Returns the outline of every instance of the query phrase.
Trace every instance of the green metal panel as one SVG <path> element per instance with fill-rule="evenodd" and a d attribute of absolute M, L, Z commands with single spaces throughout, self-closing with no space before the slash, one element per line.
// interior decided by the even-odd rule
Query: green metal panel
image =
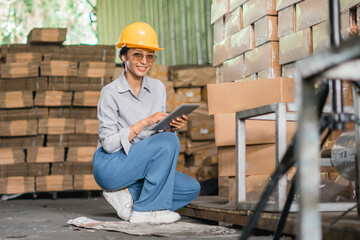
<path fill-rule="evenodd" d="M 157 53 L 158 57 L 157 63 L 167 65 L 194 64 L 205 64 L 212 61 L 213 31 L 210 21 L 210 10 L 211 0 L 97 0 L 97 17 L 98 21 L 97 26 L 99 40 L 99 44 L 116 44 L 122 31 L 128 24 L 139 21 L 147 22 L 154 28 L 157 33 L 160 46 L 166 49 Z M 120 59 L 117 57 L 116 62 L 120 63 Z"/>

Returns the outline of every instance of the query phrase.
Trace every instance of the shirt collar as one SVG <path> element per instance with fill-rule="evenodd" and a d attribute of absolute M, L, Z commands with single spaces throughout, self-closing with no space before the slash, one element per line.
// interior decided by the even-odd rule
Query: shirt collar
<path fill-rule="evenodd" d="M 132 91 L 132 90 L 126 79 L 125 74 L 124 76 L 125 71 L 126 70 L 124 70 L 121 75 L 120 75 L 118 79 L 119 79 L 117 83 L 117 91 L 121 93 L 124 92 L 128 91 Z M 144 76 L 142 82 L 142 88 L 146 89 L 150 94 L 151 92 L 151 87 L 150 80 L 148 76 Z"/>

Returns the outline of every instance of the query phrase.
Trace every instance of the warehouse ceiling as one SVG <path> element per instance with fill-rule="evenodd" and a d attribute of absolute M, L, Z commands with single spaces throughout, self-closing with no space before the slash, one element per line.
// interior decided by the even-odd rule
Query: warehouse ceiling
<path fill-rule="evenodd" d="M 210 21 L 210 14 L 211 0 L 199 0 L 195 1 L 191 0 L 125 0 L 98 0 L 96 9 L 99 44 L 116 44 L 122 31 L 128 24 L 139 21 L 147 22 L 154 28 L 158 35 L 159 43 L 165 50 L 158 53 L 158 59 L 156 63 L 166 65 L 195 64 L 205 64 L 211 62 L 212 57 L 213 35 L 213 30 Z M 117 56 L 116 62 L 121 62 Z"/>

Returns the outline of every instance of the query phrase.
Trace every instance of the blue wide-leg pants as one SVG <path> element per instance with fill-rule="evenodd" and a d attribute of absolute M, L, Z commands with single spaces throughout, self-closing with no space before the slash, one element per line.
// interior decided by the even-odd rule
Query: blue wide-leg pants
<path fill-rule="evenodd" d="M 164 132 L 149 137 L 132 145 L 127 156 L 122 149 L 113 153 L 106 153 L 101 146 L 94 154 L 93 161 L 93 171 L 94 177 L 99 186 L 106 190 L 115 190 L 128 188 L 134 200 L 133 210 L 137 211 L 151 211 L 168 209 L 173 211 L 182 207 L 193 201 L 198 197 L 200 190 L 200 184 L 193 178 L 180 172 L 175 171 L 180 148 L 179 138 L 173 133 L 169 132 Z"/>

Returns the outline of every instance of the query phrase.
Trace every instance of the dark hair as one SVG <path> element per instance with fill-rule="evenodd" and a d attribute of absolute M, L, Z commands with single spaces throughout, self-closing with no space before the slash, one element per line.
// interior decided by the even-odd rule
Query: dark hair
<path fill-rule="evenodd" d="M 122 47 L 119 53 L 120 60 L 122 60 L 121 57 L 122 55 L 126 55 L 129 49 L 130 48 L 123 46 L 125 47 Z M 124 61 L 121 65 L 124 67 L 125 67 L 125 63 Z"/>

